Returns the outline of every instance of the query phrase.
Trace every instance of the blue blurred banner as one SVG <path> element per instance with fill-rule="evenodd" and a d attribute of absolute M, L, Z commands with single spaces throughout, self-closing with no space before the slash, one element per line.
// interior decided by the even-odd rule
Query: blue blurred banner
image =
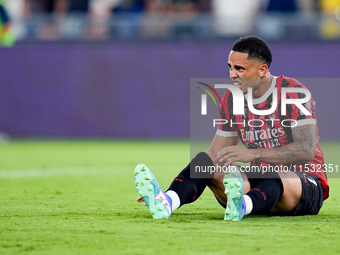
<path fill-rule="evenodd" d="M 86 137 L 84 136 L 123 137 L 189 137 L 190 111 L 190 78 L 204 77 L 221 78 L 229 76 L 227 59 L 232 43 L 228 42 L 218 42 L 216 43 L 146 43 L 142 44 L 60 43 L 20 44 L 10 49 L 0 49 L 0 132 L 15 136 Z M 278 76 L 283 75 L 296 78 L 339 78 L 338 61 L 340 57 L 340 44 L 333 43 L 289 44 L 274 43 L 270 44 L 273 54 L 271 73 Z M 317 111 L 321 138 L 340 138 L 339 132 L 328 124 L 324 119 L 332 117 L 333 125 L 339 126 L 340 118 L 336 115 L 340 104 L 335 100 L 330 100 L 329 96 L 335 97 L 340 91 L 340 86 L 336 85 L 329 86 L 321 79 L 314 79 L 318 83 L 308 86 L 317 102 Z M 329 112 L 329 104 L 338 104 L 331 108 L 333 112 Z"/>

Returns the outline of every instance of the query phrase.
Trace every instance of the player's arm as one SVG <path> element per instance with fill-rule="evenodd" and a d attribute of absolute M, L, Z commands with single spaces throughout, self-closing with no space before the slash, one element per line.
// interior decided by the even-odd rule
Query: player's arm
<path fill-rule="evenodd" d="M 239 140 L 239 138 L 238 136 L 228 137 L 221 136 L 217 134 L 216 134 L 210 146 L 206 152 L 212 159 L 214 161 L 215 157 L 217 160 L 217 155 L 220 150 L 224 148 L 227 148 L 231 146 L 236 146 Z"/>
<path fill-rule="evenodd" d="M 317 132 L 315 123 L 310 125 L 306 125 L 293 128 L 292 131 L 294 142 L 285 146 L 279 148 L 259 150 L 258 160 L 270 163 L 278 163 L 285 164 L 296 163 L 304 161 L 312 161 L 315 157 L 317 142 Z"/>
<path fill-rule="evenodd" d="M 312 161 L 315 157 L 317 142 L 317 132 L 315 124 L 310 124 L 296 127 L 292 129 L 292 133 L 294 142 L 282 147 L 269 149 L 247 149 L 235 146 L 230 147 L 221 149 L 217 154 L 218 159 L 222 162 L 226 162 L 226 165 L 230 165 L 232 163 L 236 161 L 244 162 L 259 161 L 270 163 L 285 164 L 291 164 L 300 162 L 305 161 Z"/>

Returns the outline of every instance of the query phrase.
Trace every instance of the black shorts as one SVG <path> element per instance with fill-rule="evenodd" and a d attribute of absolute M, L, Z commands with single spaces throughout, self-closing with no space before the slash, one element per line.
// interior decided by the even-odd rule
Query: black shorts
<path fill-rule="evenodd" d="M 323 199 L 324 191 L 321 182 L 317 177 L 307 173 L 300 172 L 296 172 L 300 179 L 302 184 L 302 196 L 300 201 L 294 210 L 285 215 L 290 216 L 313 215 L 318 214 L 323 204 Z"/>

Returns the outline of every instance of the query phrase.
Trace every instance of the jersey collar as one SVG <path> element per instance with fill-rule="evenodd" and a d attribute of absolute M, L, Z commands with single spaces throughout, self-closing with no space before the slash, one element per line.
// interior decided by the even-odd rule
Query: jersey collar
<path fill-rule="evenodd" d="M 274 87 L 275 89 L 277 77 L 275 76 L 273 76 L 273 77 L 270 88 L 267 90 L 265 94 L 258 98 L 254 99 L 253 100 L 253 104 L 256 105 L 257 105 L 267 100 L 269 96 L 273 93 Z M 247 99 L 248 94 L 244 94 L 246 101 Z"/>

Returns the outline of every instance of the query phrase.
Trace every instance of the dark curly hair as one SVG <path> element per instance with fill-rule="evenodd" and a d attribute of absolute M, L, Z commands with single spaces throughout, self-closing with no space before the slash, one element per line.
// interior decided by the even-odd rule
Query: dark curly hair
<path fill-rule="evenodd" d="M 237 41 L 233 44 L 232 50 L 237 52 L 246 53 L 248 54 L 248 59 L 255 59 L 266 64 L 269 68 L 272 61 L 272 55 L 270 50 L 266 42 L 260 38 L 255 36 L 245 36 L 247 37 L 242 37 Z"/>

